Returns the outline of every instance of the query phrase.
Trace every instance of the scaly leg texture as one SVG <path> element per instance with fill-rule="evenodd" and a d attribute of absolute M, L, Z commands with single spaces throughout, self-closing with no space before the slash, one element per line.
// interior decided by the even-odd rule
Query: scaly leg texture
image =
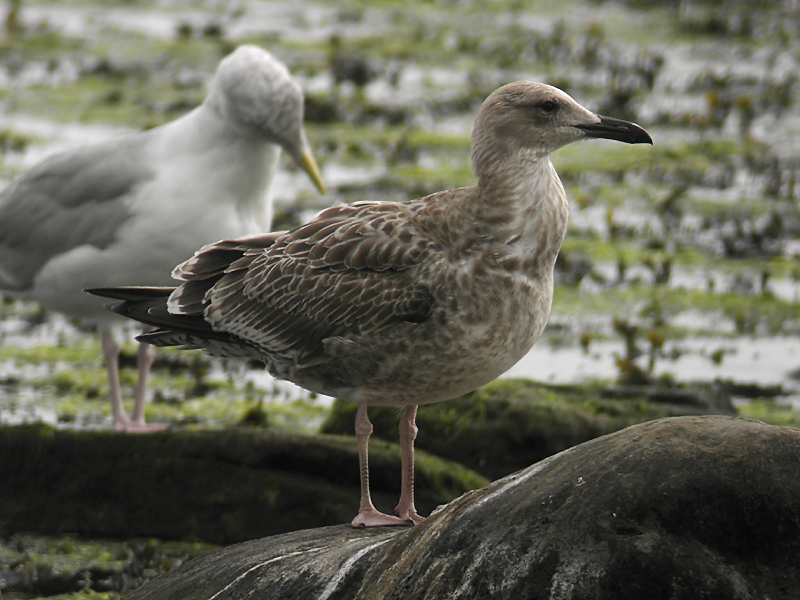
<path fill-rule="evenodd" d="M 414 501 L 414 442 L 418 431 L 415 421 L 418 405 L 409 405 L 404 408 L 400 423 L 399 435 L 402 455 L 402 486 L 400 500 L 395 510 L 399 517 L 404 520 L 419 523 L 425 519 L 416 512 Z"/>
<path fill-rule="evenodd" d="M 379 512 L 374 506 L 372 502 L 369 487 L 368 442 L 374 428 L 368 418 L 366 404 L 359 404 L 355 427 L 358 444 L 361 479 L 361 502 L 359 512 L 351 523 L 353 527 L 368 527 L 394 525 L 409 525 L 409 521 Z"/>

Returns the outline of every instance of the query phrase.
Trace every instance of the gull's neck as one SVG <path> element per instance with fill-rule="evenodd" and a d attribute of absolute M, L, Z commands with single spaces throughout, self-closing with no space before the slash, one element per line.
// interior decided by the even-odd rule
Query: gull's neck
<path fill-rule="evenodd" d="M 164 158 L 168 157 L 180 167 L 182 164 L 193 169 L 193 173 L 186 173 L 187 177 L 207 178 L 216 189 L 225 191 L 214 201 L 235 203 L 238 212 L 244 221 L 255 221 L 259 230 L 269 230 L 272 214 L 272 200 L 271 185 L 277 170 L 281 147 L 253 135 L 245 135 L 239 130 L 231 126 L 222 115 L 207 104 L 203 104 L 181 118 L 161 127 L 158 138 L 159 154 Z M 182 154 L 192 158 L 182 163 L 174 159 Z"/>
<path fill-rule="evenodd" d="M 522 151 L 495 164 L 493 168 L 484 172 L 479 179 L 478 188 L 481 200 L 478 204 L 476 219 L 487 228 L 482 234 L 489 243 L 502 245 L 512 255 L 522 260 L 525 270 L 552 269 L 566 232 L 568 217 L 568 204 L 563 185 L 547 155 L 537 155 L 532 152 Z"/>

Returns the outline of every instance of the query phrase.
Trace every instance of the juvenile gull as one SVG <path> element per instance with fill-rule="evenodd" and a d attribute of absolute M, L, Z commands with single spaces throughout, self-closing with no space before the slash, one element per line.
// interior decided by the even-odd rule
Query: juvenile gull
<path fill-rule="evenodd" d="M 486 384 L 514 365 L 540 337 L 549 315 L 553 292 L 553 267 L 567 227 L 568 207 L 565 192 L 547 155 L 565 144 L 587 138 L 606 138 L 631 143 L 652 143 L 650 136 L 635 124 L 593 114 L 557 88 L 538 83 L 516 82 L 496 90 L 481 107 L 472 134 L 472 163 L 478 186 L 445 191 L 405 203 L 365 202 L 329 208 L 298 229 L 208 245 L 175 269 L 173 276 L 184 282 L 176 288 L 121 288 L 97 290 L 93 293 L 118 300 L 110 309 L 158 328 L 139 337 L 155 345 L 201 348 L 222 356 L 247 356 L 263 360 L 271 373 L 313 391 L 358 402 L 356 426 L 361 468 L 361 505 L 353 526 L 395 525 L 422 521 L 415 509 L 413 494 L 413 447 L 417 404 L 447 400 Z M 368 404 L 405 406 L 399 427 L 402 452 L 402 489 L 396 517 L 377 512 L 369 496 L 367 449 L 372 427 L 366 412 Z"/>
<path fill-rule="evenodd" d="M 154 357 L 153 348 L 143 342 L 139 348 L 139 375 L 132 418 L 124 414 L 118 372 L 118 349 L 111 330 L 115 315 L 103 310 L 102 302 L 81 292 L 84 287 L 127 285 L 168 285 L 173 266 L 191 256 L 198 247 L 218 240 L 269 231 L 272 213 L 271 184 L 282 148 L 306 172 L 320 192 L 325 191 L 303 129 L 303 93 L 284 65 L 258 46 L 242 46 L 220 63 L 204 103 L 186 115 L 160 127 L 53 155 L 29 170 L 0 195 L 0 287 L 13 295 L 34 298 L 46 308 L 98 323 L 110 383 L 114 428 L 121 430 L 145 430 L 144 409 L 146 379 Z"/>

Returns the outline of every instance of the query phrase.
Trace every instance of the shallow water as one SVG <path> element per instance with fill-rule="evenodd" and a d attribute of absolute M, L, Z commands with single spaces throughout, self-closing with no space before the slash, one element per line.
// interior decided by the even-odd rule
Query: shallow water
<path fill-rule="evenodd" d="M 656 378 L 670 373 L 677 381 L 710 382 L 720 379 L 739 383 L 751 383 L 763 386 L 782 385 L 788 394 L 800 393 L 800 387 L 795 374 L 800 365 L 800 346 L 795 338 L 770 337 L 766 338 L 713 338 L 684 340 L 667 345 L 667 355 L 673 349 L 679 350 L 679 357 L 657 358 L 653 374 Z M 624 344 L 620 342 L 593 342 L 588 352 L 576 347 L 556 347 L 546 344 L 538 344 L 528 354 L 506 373 L 504 377 L 526 377 L 551 383 L 565 384 L 585 381 L 614 379 L 618 374 L 614 358 L 625 354 Z M 715 364 L 710 357 L 717 350 L 724 350 L 721 364 Z"/>

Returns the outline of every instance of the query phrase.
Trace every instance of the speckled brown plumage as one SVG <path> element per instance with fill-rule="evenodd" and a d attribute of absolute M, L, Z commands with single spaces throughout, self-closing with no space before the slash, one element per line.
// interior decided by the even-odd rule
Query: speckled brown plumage
<path fill-rule="evenodd" d="M 307 389 L 360 403 L 356 429 L 362 453 L 362 507 L 353 525 L 379 525 L 421 520 L 412 503 L 414 417 L 417 404 L 446 400 L 486 384 L 516 363 L 540 337 L 549 316 L 553 291 L 553 266 L 567 228 L 568 208 L 565 192 L 548 156 L 554 149 L 586 137 L 604 137 L 632 143 L 651 143 L 650 137 L 635 124 L 595 115 L 555 88 L 538 83 L 518 82 L 499 89 L 483 104 L 473 131 L 473 169 L 479 180 L 475 187 L 445 191 L 405 203 L 363 202 L 330 208 L 295 230 L 212 244 L 175 269 L 174 276 L 183 282 L 174 291 L 156 290 L 146 302 L 141 291 L 101 290 L 103 294 L 123 300 L 113 310 L 159 327 L 142 338 L 153 344 L 204 348 L 223 355 L 248 355 L 262 359 L 275 376 L 293 381 Z M 376 512 L 369 498 L 365 443 L 371 431 L 365 407 L 370 404 L 406 405 L 401 427 L 404 465 L 403 493 L 398 509 L 399 519 Z"/>

